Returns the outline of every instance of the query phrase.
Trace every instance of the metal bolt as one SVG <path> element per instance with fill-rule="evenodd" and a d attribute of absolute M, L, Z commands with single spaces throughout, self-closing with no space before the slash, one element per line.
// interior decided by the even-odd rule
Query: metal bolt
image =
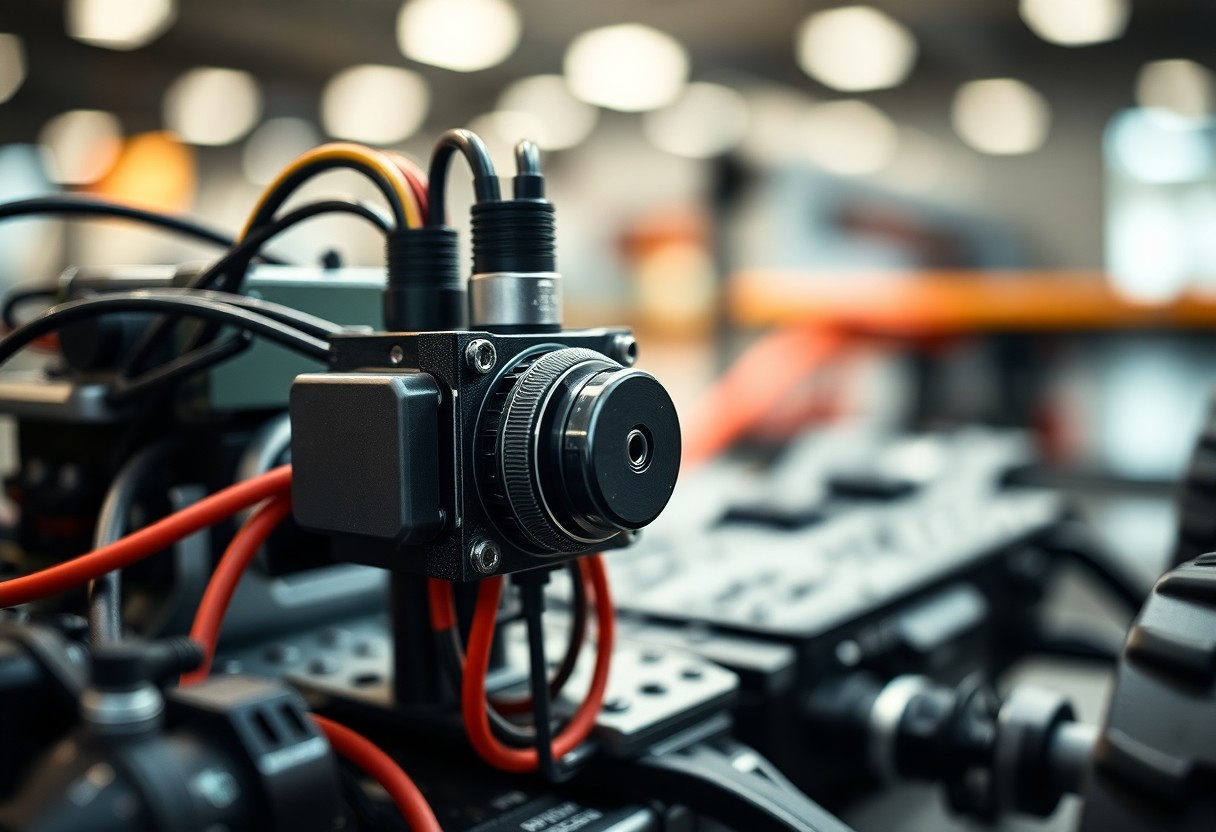
<path fill-rule="evenodd" d="M 468 368 L 476 374 L 487 374 L 494 368 L 497 358 L 495 346 L 489 341 L 484 339 L 475 339 L 468 344 L 465 351 L 465 358 Z"/>
<path fill-rule="evenodd" d="M 613 358 L 626 367 L 631 367 L 637 362 L 638 352 L 636 340 L 633 336 L 626 334 L 618 334 L 613 339 L 611 352 Z"/>
<path fill-rule="evenodd" d="M 395 366 L 402 364 L 405 359 L 405 354 L 403 348 L 398 345 L 393 345 L 389 352 L 389 359 L 391 364 Z"/>
<path fill-rule="evenodd" d="M 488 540 L 480 540 L 473 545 L 470 555 L 473 566 L 479 573 L 488 575 L 494 573 L 500 564 L 501 556 L 501 550 L 497 544 Z"/>

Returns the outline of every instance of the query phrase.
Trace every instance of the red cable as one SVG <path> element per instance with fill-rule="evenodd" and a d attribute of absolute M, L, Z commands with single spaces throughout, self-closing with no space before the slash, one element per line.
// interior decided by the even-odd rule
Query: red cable
<path fill-rule="evenodd" d="M 480 585 L 467 648 L 466 666 L 461 689 L 462 710 L 467 735 L 476 752 L 490 765 L 511 773 L 533 772 L 540 766 L 536 749 L 513 749 L 500 742 L 492 733 L 487 712 L 486 679 L 503 581 L 500 576 L 483 580 Z M 597 656 L 591 684 L 587 696 L 579 706 L 568 726 L 553 741 L 553 755 L 556 760 L 566 755 L 586 739 L 593 729 L 605 695 L 614 642 L 614 622 L 612 602 L 605 569 L 600 555 L 592 555 L 586 560 L 594 592 L 597 627 Z"/>
<path fill-rule="evenodd" d="M 200 668 L 182 677 L 182 686 L 204 681 L 211 667 L 223 619 L 240 578 L 273 530 L 291 513 L 291 499 L 285 492 L 263 503 L 239 529 L 221 558 L 206 588 L 191 628 L 190 636 L 202 646 L 205 658 Z M 393 799 L 413 832 L 439 832 L 440 827 L 428 803 L 411 779 L 388 755 L 366 738 L 349 728 L 313 713 L 312 718 L 337 753 L 349 760 L 377 781 Z"/>
<path fill-rule="evenodd" d="M 325 735 L 334 750 L 361 769 L 383 786 L 408 822 L 411 832 L 440 832 L 441 828 L 432 810 L 421 791 L 390 756 L 366 738 L 349 728 L 326 718 L 315 714 L 311 717 Z"/>
<path fill-rule="evenodd" d="M 286 494 L 274 497 L 260 505 L 234 536 L 219 562 L 205 589 L 190 631 L 190 637 L 204 648 L 204 660 L 199 668 L 182 676 L 181 683 L 185 685 L 203 681 L 209 674 L 225 614 L 240 578 L 271 533 L 291 513 L 291 498 Z"/>
<path fill-rule="evenodd" d="M 429 196 L 427 185 L 427 177 L 411 158 L 398 152 L 386 151 L 386 155 L 393 161 L 406 179 L 424 217 L 427 217 Z"/>
<path fill-rule="evenodd" d="M 52 595 L 97 578 L 111 571 L 127 567 L 164 549 L 186 537 L 223 520 L 269 497 L 290 492 L 291 466 L 282 466 L 257 477 L 230 486 L 176 513 L 104 547 L 35 573 L 0 583 L 0 607 L 15 606 Z"/>
<path fill-rule="evenodd" d="M 451 582 L 429 577 L 427 584 L 429 611 L 431 629 L 437 633 L 444 633 L 455 628 L 457 622 Z M 533 712 L 533 701 L 529 695 L 516 699 L 488 699 L 492 708 L 503 715 L 521 715 Z M 579 559 L 579 579 L 583 584 L 586 597 L 594 597 L 594 589 L 586 559 Z M 577 645 L 573 651 L 574 662 L 580 654 L 585 638 L 585 631 L 577 637 Z M 555 697 L 560 693 L 564 680 L 560 686 L 555 678 L 549 682 L 551 696 Z M 465 665 L 465 657 L 462 652 L 458 657 L 462 671 Z M 570 659 L 562 659 L 564 664 Z"/>

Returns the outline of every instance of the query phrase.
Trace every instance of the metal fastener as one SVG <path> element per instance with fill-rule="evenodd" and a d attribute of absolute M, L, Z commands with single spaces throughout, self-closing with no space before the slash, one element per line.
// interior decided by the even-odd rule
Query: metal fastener
<path fill-rule="evenodd" d="M 636 339 L 632 336 L 627 334 L 618 334 L 613 338 L 611 353 L 611 357 L 626 367 L 631 367 L 637 362 L 638 352 Z"/>
<path fill-rule="evenodd" d="M 465 351 L 465 358 L 468 368 L 476 374 L 487 374 L 494 368 L 497 358 L 495 346 L 489 341 L 484 339 L 475 339 L 468 344 Z"/>
<path fill-rule="evenodd" d="M 398 345 L 393 345 L 389 352 L 389 359 L 391 364 L 395 366 L 402 364 L 405 358 L 405 354 L 403 348 Z"/>
<path fill-rule="evenodd" d="M 479 573 L 488 575 L 494 573 L 500 564 L 501 556 L 501 551 L 498 545 L 492 541 L 482 540 L 475 543 L 472 548 L 470 554 L 472 564 Z"/>

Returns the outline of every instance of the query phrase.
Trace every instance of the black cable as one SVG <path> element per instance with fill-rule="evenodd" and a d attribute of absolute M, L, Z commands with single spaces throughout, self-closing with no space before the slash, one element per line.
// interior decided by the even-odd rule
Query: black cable
<path fill-rule="evenodd" d="M 50 216 L 98 217 L 126 219 L 171 231 L 224 247 L 231 247 L 235 242 L 231 235 L 208 227 L 194 220 L 173 216 L 135 207 L 89 197 L 66 195 L 57 195 L 19 200 L 0 204 L 0 220 L 43 215 Z M 281 264 L 285 261 L 263 255 L 265 262 Z"/>
<path fill-rule="evenodd" d="M 240 292 L 250 262 L 265 243 L 298 223 L 326 213 L 348 213 L 364 218 L 386 233 L 391 229 L 390 221 L 379 209 L 362 202 L 343 200 L 320 200 L 299 207 L 252 231 L 226 254 L 188 284 L 188 289 L 205 289 L 221 283 L 224 289 L 235 293 Z M 166 337 L 170 329 L 177 321 L 177 317 L 165 316 L 152 322 L 133 347 L 121 370 L 121 377 L 132 378 L 134 372 L 141 368 Z M 188 343 L 187 350 L 192 349 L 215 334 L 209 331 L 199 334 Z"/>
<path fill-rule="evenodd" d="M 159 469 L 175 446 L 172 442 L 163 441 L 144 447 L 131 456 L 117 473 L 107 492 L 98 517 L 92 548 L 97 549 L 115 542 L 126 534 L 132 508 L 147 483 L 150 474 Z M 106 574 L 92 582 L 89 587 L 88 614 L 90 640 L 93 645 L 116 642 L 122 639 L 121 594 L 121 572 L 117 570 Z"/>
<path fill-rule="evenodd" d="M 553 678 L 546 682 L 549 697 L 554 700 L 561 692 L 577 664 L 583 642 L 588 614 L 587 598 L 577 561 L 571 561 L 568 567 L 574 587 L 572 602 L 573 617 L 567 647 L 561 663 Z M 436 632 L 436 643 L 444 671 L 453 687 L 459 691 L 462 686 L 464 654 L 458 626 L 445 631 Z M 536 742 L 536 732 L 532 726 L 522 726 L 508 720 L 491 704 L 487 711 L 492 730 L 500 741 L 517 748 L 532 748 Z M 553 726 L 550 734 L 560 732 L 565 725 L 564 721 Z M 535 702 L 534 695 L 527 702 L 530 711 Z M 542 674 L 543 679 L 547 674 L 547 666 Z"/>
<path fill-rule="evenodd" d="M 319 338 L 325 339 L 344 330 L 343 326 L 282 304 L 231 292 L 178 287 L 144 289 L 139 291 L 149 296 L 172 298 L 199 298 L 242 308 L 288 325 L 296 329 Z M 88 296 L 93 298 L 108 296 L 104 294 Z"/>
<path fill-rule="evenodd" d="M 498 178 L 488 150 L 482 139 L 473 132 L 463 129 L 455 129 L 446 132 L 440 136 L 433 150 L 428 175 L 428 211 L 427 224 L 431 226 L 441 226 L 446 224 L 446 186 L 448 170 L 452 156 L 459 151 L 472 169 L 475 195 L 478 202 L 498 201 L 502 198 Z"/>
<path fill-rule="evenodd" d="M 378 207 L 359 201 L 336 199 L 326 199 L 308 203 L 292 210 L 268 222 L 251 227 L 250 232 L 219 260 L 189 283 L 189 288 L 211 288 L 217 284 L 229 291 L 239 291 L 246 275 L 248 263 L 258 254 L 262 245 L 297 224 L 323 214 L 346 213 L 365 219 L 386 234 L 393 229 L 392 221 Z M 233 270 L 233 264 L 241 266 Z M 222 280 L 227 275 L 228 281 Z"/>
<path fill-rule="evenodd" d="M 568 568 L 572 585 L 572 595 L 570 607 L 572 617 L 570 625 L 565 653 L 560 663 L 548 685 L 550 697 L 554 699 L 558 697 L 575 670 L 584 643 L 588 619 L 588 607 L 586 591 L 577 559 L 569 563 Z M 531 710 L 531 704 L 527 699 L 517 701 L 493 701 L 494 705 L 505 713 L 519 708 L 525 711 Z"/>
<path fill-rule="evenodd" d="M 37 338 L 55 331 L 72 322 L 112 312 L 130 311 L 139 312 L 168 312 L 216 321 L 262 336 L 310 357 L 325 360 L 329 353 L 328 343 L 263 315 L 225 303 L 189 295 L 166 296 L 147 291 L 104 294 L 60 304 L 42 315 L 19 327 L 0 341 L 0 365 Z"/>
<path fill-rule="evenodd" d="M 397 228 L 406 228 L 408 224 L 404 205 L 392 182 L 382 173 L 370 164 L 354 158 L 331 158 L 316 161 L 299 169 L 281 182 L 264 198 L 248 225 L 249 235 L 269 222 L 287 200 L 304 182 L 325 171 L 342 168 L 355 170 L 370 178 L 389 203 L 394 223 Z"/>
<path fill-rule="evenodd" d="M 53 299 L 58 293 L 58 287 L 41 285 L 27 288 L 20 286 L 14 287 L 5 297 L 3 305 L 0 309 L 0 320 L 9 329 L 14 329 L 18 325 L 15 316 L 16 307 L 28 301 L 37 298 Z"/>

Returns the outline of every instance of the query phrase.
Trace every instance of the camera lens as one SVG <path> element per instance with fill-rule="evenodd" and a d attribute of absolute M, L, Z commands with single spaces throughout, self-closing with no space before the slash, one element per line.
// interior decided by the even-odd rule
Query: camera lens
<path fill-rule="evenodd" d="M 681 450 L 679 425 L 671 398 L 656 378 L 642 371 L 627 368 L 595 351 L 567 347 L 527 358 L 506 374 L 487 411 L 483 432 L 482 494 L 496 510 L 502 526 L 524 548 L 537 554 L 564 554 L 586 551 L 622 532 L 639 529 L 653 521 L 668 503 L 678 474 Z"/>

